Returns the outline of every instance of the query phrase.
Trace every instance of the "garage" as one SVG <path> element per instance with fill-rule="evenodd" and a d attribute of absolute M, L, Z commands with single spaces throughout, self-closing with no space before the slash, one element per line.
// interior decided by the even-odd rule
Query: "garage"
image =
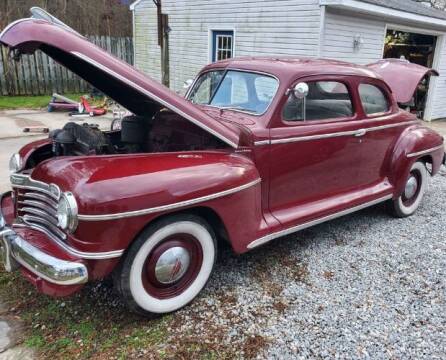
<path fill-rule="evenodd" d="M 446 92 L 446 13 L 434 10 L 409 1 L 394 0 L 390 1 L 375 0 L 357 1 L 326 0 L 320 2 L 325 5 L 323 12 L 323 21 L 324 33 L 321 43 L 321 56 L 364 64 L 373 63 L 381 59 L 394 58 L 418 64 L 435 69 L 439 72 L 441 76 L 428 76 L 421 81 L 413 98 L 409 103 L 401 105 L 428 122 L 437 119 L 446 118 L 446 100 L 444 96 Z"/>
<path fill-rule="evenodd" d="M 383 58 L 394 58 L 404 60 L 430 68 L 434 67 L 434 59 L 438 37 L 434 35 L 424 34 L 388 28 L 386 33 Z M 430 76 L 426 76 L 420 83 L 412 101 L 406 105 L 411 112 L 416 113 L 419 118 L 424 118 L 430 83 Z"/>

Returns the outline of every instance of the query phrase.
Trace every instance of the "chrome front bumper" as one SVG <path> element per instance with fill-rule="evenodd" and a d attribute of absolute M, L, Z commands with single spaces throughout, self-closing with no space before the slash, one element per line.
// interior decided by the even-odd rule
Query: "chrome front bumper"
<path fill-rule="evenodd" d="M 54 284 L 61 285 L 74 285 L 86 283 L 88 280 L 88 271 L 85 265 L 81 263 L 68 261 L 56 258 L 42 251 L 28 242 L 19 235 L 10 227 L 6 223 L 0 207 L 0 259 L 3 263 L 6 271 L 11 272 L 16 270 L 22 266 L 40 278 Z M 0 205 L 3 197 L 4 196 L 0 196 Z"/>

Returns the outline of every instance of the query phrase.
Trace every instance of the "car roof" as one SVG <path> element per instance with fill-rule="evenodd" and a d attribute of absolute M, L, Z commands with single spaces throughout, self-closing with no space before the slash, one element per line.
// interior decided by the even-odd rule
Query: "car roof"
<path fill-rule="evenodd" d="M 219 68 L 247 70 L 252 71 L 262 72 L 273 75 L 281 79 L 296 79 L 300 77 L 306 76 L 326 74 L 327 75 L 349 75 L 373 78 L 382 80 L 381 76 L 371 69 L 364 66 L 341 61 L 326 59 L 320 59 L 296 57 L 239 57 L 213 63 L 205 67 L 203 71 Z"/>

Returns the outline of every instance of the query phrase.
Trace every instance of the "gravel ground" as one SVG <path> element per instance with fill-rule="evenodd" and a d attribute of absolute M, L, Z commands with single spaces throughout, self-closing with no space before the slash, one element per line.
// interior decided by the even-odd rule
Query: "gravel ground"
<path fill-rule="evenodd" d="M 445 241 L 446 223 L 446 174 L 434 178 L 422 206 L 416 215 L 407 219 L 390 218 L 382 205 L 315 227 L 276 241 L 264 247 L 239 257 L 235 256 L 226 248 L 221 250 L 219 262 L 209 284 L 200 297 L 188 307 L 174 314 L 174 326 L 170 328 L 171 338 L 183 343 L 198 337 L 220 352 L 230 352 L 239 357 L 306 359 L 310 358 L 411 359 L 446 359 L 446 245 Z"/>

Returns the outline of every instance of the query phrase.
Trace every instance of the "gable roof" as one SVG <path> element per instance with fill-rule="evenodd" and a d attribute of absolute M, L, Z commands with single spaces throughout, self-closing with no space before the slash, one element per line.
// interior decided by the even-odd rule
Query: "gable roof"
<path fill-rule="evenodd" d="M 446 11 L 444 11 L 432 8 L 429 7 L 411 0 L 362 0 L 360 1 L 388 8 L 407 12 L 415 14 L 420 15 L 446 20 Z"/>

